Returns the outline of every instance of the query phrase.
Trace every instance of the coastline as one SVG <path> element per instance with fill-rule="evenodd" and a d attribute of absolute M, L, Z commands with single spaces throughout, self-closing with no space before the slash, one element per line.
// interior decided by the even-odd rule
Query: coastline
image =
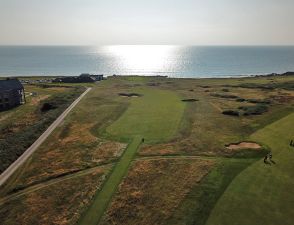
<path fill-rule="evenodd" d="M 176 77 L 164 75 L 143 75 L 123 74 L 117 74 L 109 75 L 105 74 L 106 79 L 108 77 L 143 77 L 156 78 L 161 77 L 159 78 L 180 79 L 233 79 L 248 78 L 269 77 L 283 77 L 292 76 L 294 75 L 294 71 L 286 71 L 288 72 L 280 73 L 261 74 L 257 74 L 237 75 L 227 75 L 219 76 L 204 76 L 186 77 L 180 76 L 182 77 Z M 3 75 L 0 74 L 0 80 L 3 79 L 9 78 L 26 79 L 34 79 L 41 78 L 43 79 L 48 78 L 69 77 L 77 77 L 78 75 L 74 76 L 70 75 L 66 76 L 66 75 L 27 75 L 29 76 L 23 75 L 19 75 L 21 76 L 15 75 L 11 76 Z"/>

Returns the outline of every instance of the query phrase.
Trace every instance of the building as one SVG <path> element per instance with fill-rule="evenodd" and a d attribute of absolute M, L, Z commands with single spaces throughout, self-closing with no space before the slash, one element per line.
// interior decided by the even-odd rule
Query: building
<path fill-rule="evenodd" d="M 84 73 L 79 76 L 81 77 L 90 77 L 91 78 L 95 81 L 100 81 L 104 79 L 103 74 L 98 75 L 92 74 Z"/>
<path fill-rule="evenodd" d="M 84 73 L 79 76 L 63 77 L 60 77 L 53 80 L 53 82 L 58 83 L 92 83 L 94 82 L 103 80 L 103 75 L 96 75 L 88 74 Z"/>
<path fill-rule="evenodd" d="M 0 111 L 8 110 L 9 109 L 25 103 L 25 97 L 24 88 L 20 81 L 16 79 L 9 79 L 5 80 L 0 80 Z"/>

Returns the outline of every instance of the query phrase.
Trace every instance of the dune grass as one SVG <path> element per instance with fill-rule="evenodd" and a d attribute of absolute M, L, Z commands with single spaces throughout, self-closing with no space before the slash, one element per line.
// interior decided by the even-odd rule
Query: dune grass
<path fill-rule="evenodd" d="M 94 225 L 98 224 L 106 209 L 111 199 L 122 179 L 126 174 L 130 165 L 131 161 L 135 155 L 138 147 L 141 142 L 141 136 L 136 136 L 126 149 L 125 152 L 118 163 L 115 166 L 112 172 L 109 177 L 104 184 L 101 191 L 97 193 L 92 204 L 87 210 L 81 218 L 78 224 L 83 225 Z"/>
<path fill-rule="evenodd" d="M 273 225 L 281 224 L 285 225 L 289 224 L 293 224 L 294 218 L 294 199 L 292 191 L 294 188 L 294 182 L 293 178 L 294 174 L 294 148 L 289 146 L 290 139 L 294 137 L 294 131 L 293 127 L 294 121 L 294 112 L 284 118 L 267 126 L 251 135 L 251 139 L 267 145 L 272 149 L 273 159 L 276 164 L 267 165 L 263 163 L 263 159 L 258 161 L 239 174 L 219 200 L 211 214 L 207 222 L 208 225 L 213 225 L 217 224 L 222 225 L 233 224 L 243 225 L 247 224 L 256 225 L 262 224 Z"/>
<path fill-rule="evenodd" d="M 134 91 L 143 95 L 142 97 L 132 98 L 130 106 L 124 114 L 114 123 L 107 128 L 106 131 L 109 135 L 116 137 L 121 140 L 129 139 L 131 137 L 135 135 L 141 135 L 145 139 L 147 143 L 165 141 L 175 135 L 178 127 L 179 127 L 185 109 L 185 105 L 176 93 L 169 91 L 147 88 Z"/>

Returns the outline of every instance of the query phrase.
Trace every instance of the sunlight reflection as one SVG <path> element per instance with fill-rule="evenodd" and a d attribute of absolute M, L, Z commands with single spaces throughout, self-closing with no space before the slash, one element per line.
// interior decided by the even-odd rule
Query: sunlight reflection
<path fill-rule="evenodd" d="M 149 71 L 158 72 L 163 71 L 170 66 L 171 60 L 170 62 L 171 57 L 170 57 L 173 53 L 176 47 L 175 46 L 157 45 L 119 45 L 115 46 L 107 46 L 107 51 L 117 59 L 117 61 L 121 62 L 123 67 L 128 69 L 134 72 L 140 72 Z"/>

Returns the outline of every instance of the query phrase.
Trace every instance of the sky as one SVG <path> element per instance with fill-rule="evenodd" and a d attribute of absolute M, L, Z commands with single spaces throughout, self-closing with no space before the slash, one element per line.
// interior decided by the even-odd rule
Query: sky
<path fill-rule="evenodd" d="M 217 45 L 294 45 L 294 12 L 294 0 L 288 0 L 166 0 L 0 0 L 0 45 L 93 45 L 134 44 Z"/>

